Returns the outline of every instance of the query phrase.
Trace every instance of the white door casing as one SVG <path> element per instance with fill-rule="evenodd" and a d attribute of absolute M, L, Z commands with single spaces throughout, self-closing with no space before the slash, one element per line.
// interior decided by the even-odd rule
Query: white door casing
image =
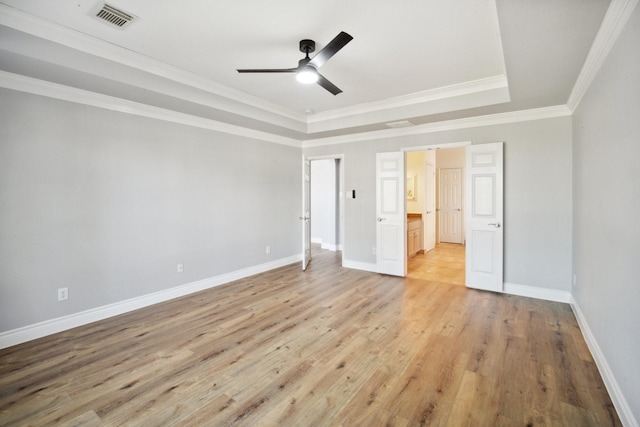
<path fill-rule="evenodd" d="M 390 153 L 377 153 L 376 158 L 376 256 L 377 272 L 385 274 L 401 276 L 406 276 L 406 223 L 405 204 L 406 200 L 405 189 L 404 152 L 392 152 Z"/>
<path fill-rule="evenodd" d="M 435 165 L 426 162 L 425 169 L 425 197 L 424 220 L 424 240 L 425 244 L 424 250 L 427 252 L 435 248 L 436 242 L 436 184 Z"/>
<path fill-rule="evenodd" d="M 450 243 L 462 243 L 462 168 L 444 168 L 440 169 L 439 216 L 439 241 Z"/>
<path fill-rule="evenodd" d="M 472 145 L 467 148 L 466 185 L 466 277 L 466 286 L 479 289 L 502 292 L 503 286 L 503 143 L 491 143 L 487 144 Z"/>
<path fill-rule="evenodd" d="M 302 269 L 305 271 L 311 259 L 311 204 L 310 200 L 311 196 L 311 164 L 310 160 L 303 156 L 302 169 L 303 184 L 302 205 L 302 215 L 300 219 L 302 222 L 302 240 L 303 246 Z"/>

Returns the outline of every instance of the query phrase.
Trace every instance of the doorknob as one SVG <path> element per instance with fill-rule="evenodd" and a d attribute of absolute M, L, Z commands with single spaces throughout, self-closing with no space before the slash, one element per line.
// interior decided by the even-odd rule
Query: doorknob
<path fill-rule="evenodd" d="M 302 216 L 298 218 L 301 220 L 307 220 L 311 218 L 307 217 L 302 217 Z"/>
<path fill-rule="evenodd" d="M 501 225 L 498 221 L 497 223 L 490 223 L 487 225 L 491 225 L 497 228 L 501 227 Z"/>
<path fill-rule="evenodd" d="M 383 221 L 387 219 L 385 218 L 378 217 L 377 220 L 378 222 L 382 222 Z"/>
<path fill-rule="evenodd" d="M 461 211 L 461 208 L 458 208 L 455 210 L 460 211 Z"/>
<path fill-rule="evenodd" d="M 425 213 L 429 214 L 433 212 L 432 211 L 428 211 Z"/>

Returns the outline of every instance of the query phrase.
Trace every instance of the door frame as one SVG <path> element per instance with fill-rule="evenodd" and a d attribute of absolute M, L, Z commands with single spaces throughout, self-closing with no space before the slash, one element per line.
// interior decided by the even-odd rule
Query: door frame
<path fill-rule="evenodd" d="M 315 160 L 339 160 L 339 169 L 336 171 L 339 175 L 338 186 L 339 184 L 338 194 L 337 194 L 339 201 L 338 217 L 336 218 L 336 222 L 339 228 L 339 234 L 340 244 L 342 245 L 341 258 L 341 263 L 343 266 L 344 258 L 344 252 L 347 247 L 345 240 L 344 216 L 346 199 L 344 187 L 344 175 L 345 165 L 344 154 L 328 154 L 330 155 L 312 156 L 303 156 L 303 161 L 302 166 L 304 171 L 304 161 L 305 159 L 311 162 Z M 304 201 L 305 199 L 305 193 L 304 177 L 303 175 L 302 190 L 303 194 L 302 195 Z M 303 244 L 303 251 L 302 255 L 304 258 L 304 241 Z M 307 197 L 313 196 L 310 193 Z M 303 229 L 304 231 L 304 224 L 302 224 Z M 314 179 L 312 175 L 310 179 Z M 309 221 L 313 221 L 312 217 Z"/>

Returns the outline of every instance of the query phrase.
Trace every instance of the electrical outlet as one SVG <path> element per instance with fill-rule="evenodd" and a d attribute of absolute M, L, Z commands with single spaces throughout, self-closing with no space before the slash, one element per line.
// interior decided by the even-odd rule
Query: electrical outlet
<path fill-rule="evenodd" d="M 372 247 L 372 254 L 375 255 L 376 255 L 377 251 L 376 253 L 376 247 Z"/>
<path fill-rule="evenodd" d="M 270 246 L 266 246 L 265 252 L 266 254 L 270 254 Z"/>
<path fill-rule="evenodd" d="M 183 264 L 177 264 L 177 273 L 182 273 L 184 270 L 184 268 Z"/>
<path fill-rule="evenodd" d="M 573 286 L 575 287 L 577 284 L 577 279 L 576 274 L 573 274 Z"/>
<path fill-rule="evenodd" d="M 61 301 L 68 300 L 68 288 L 66 287 L 62 288 L 60 288 L 57 290 L 58 296 L 58 301 Z"/>

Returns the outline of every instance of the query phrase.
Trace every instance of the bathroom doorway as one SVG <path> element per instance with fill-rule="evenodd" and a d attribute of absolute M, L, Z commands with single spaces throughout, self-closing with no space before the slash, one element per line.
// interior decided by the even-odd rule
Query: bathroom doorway
<path fill-rule="evenodd" d="M 406 152 L 407 187 L 413 186 L 407 196 L 407 240 L 408 244 L 407 277 L 465 286 L 465 257 L 464 202 L 464 175 L 466 164 L 466 147 L 426 149 Z M 452 243 L 451 238 L 452 233 L 460 237 Z M 418 228 L 419 239 L 416 244 L 415 235 Z M 456 199 L 450 199 L 453 193 Z"/>

